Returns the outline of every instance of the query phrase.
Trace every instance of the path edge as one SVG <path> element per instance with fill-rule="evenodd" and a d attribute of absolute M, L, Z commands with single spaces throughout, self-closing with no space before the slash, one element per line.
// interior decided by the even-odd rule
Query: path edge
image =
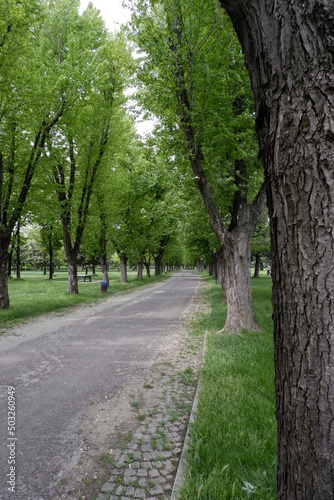
<path fill-rule="evenodd" d="M 171 495 L 170 500 L 180 500 L 179 491 L 183 485 L 186 472 L 187 468 L 187 460 L 186 456 L 188 452 L 190 444 L 191 439 L 190 430 L 191 425 L 194 423 L 199 401 L 199 395 L 201 390 L 200 373 L 199 378 L 191 412 L 188 424 L 185 438 L 181 455 L 177 471 L 175 478 Z M 201 369 L 204 362 L 207 344 L 208 331 L 206 329 L 204 338 L 203 349 L 201 363 Z"/>

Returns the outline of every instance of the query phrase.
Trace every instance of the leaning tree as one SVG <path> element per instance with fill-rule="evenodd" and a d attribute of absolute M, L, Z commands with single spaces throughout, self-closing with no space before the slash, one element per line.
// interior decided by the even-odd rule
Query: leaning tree
<path fill-rule="evenodd" d="M 305 2 L 294 0 L 220 0 L 232 20 L 242 45 L 252 84 L 256 111 L 256 126 L 265 173 L 271 225 L 277 420 L 278 424 L 278 499 L 333 499 L 334 491 L 334 303 L 334 174 L 334 4 L 332 0 L 312 0 Z"/>

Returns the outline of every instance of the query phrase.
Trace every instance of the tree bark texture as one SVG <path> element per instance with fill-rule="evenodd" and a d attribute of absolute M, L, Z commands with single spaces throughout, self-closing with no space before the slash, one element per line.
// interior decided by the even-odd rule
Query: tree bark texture
<path fill-rule="evenodd" d="M 334 3 L 330 0 L 311 0 L 307 2 L 292 0 L 249 0 L 221 0 L 222 5 L 230 15 L 242 45 L 253 88 L 256 113 L 256 125 L 266 178 L 268 203 L 271 223 L 277 427 L 278 433 L 278 498 L 289 500 L 321 499 L 325 500 L 334 498 L 334 294 L 334 114 Z"/>
<path fill-rule="evenodd" d="M 73 256 L 69 255 L 68 257 L 67 255 L 68 273 L 68 293 L 73 294 L 79 294 L 78 290 L 77 269 L 77 257 L 78 256 L 74 255 Z"/>

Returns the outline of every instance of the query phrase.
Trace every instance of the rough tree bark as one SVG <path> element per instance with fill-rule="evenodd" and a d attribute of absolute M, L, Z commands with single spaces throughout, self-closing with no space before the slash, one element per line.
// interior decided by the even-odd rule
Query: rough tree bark
<path fill-rule="evenodd" d="M 257 119 L 256 125 L 265 172 L 271 225 L 276 389 L 276 404 L 278 443 L 278 498 L 289 500 L 321 499 L 328 500 L 334 498 L 334 310 L 333 306 L 334 288 L 334 179 L 333 175 L 334 155 L 334 4 L 332 0 L 312 0 L 305 2 L 294 0 L 221 0 L 221 4 L 230 15 L 242 45 L 252 84 Z"/>

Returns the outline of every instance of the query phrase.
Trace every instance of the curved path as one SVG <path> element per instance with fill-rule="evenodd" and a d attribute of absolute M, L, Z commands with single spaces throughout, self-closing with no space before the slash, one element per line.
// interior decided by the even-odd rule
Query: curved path
<path fill-rule="evenodd" d="M 57 485 L 64 470 L 70 470 L 78 459 L 80 448 L 79 424 L 87 405 L 113 395 L 123 386 L 140 377 L 152 366 L 162 344 L 166 343 L 181 321 L 184 312 L 196 292 L 199 279 L 190 272 L 183 272 L 163 282 L 126 295 L 109 298 L 98 305 L 85 306 L 62 314 L 51 314 L 12 329 L 11 334 L 0 339 L 0 471 L 0 498 L 6 500 L 11 498 L 28 499 L 48 499 Z M 15 387 L 16 409 L 16 422 L 15 439 L 9 439 L 7 427 L 7 386 Z M 15 482 L 16 494 L 8 493 L 10 467 L 8 460 L 10 454 L 15 460 Z"/>

